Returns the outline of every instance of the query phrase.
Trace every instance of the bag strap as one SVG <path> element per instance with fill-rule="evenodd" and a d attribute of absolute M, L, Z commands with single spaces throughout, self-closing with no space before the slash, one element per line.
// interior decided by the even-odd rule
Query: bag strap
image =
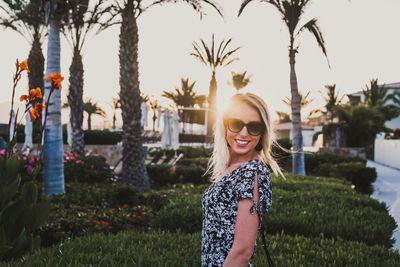
<path fill-rule="evenodd" d="M 274 265 L 269 253 L 266 242 L 265 237 L 263 225 L 261 215 L 258 209 L 257 212 L 259 218 L 259 222 L 261 226 L 260 230 L 263 244 L 264 251 L 265 251 L 268 263 L 270 267 L 274 267 Z"/>

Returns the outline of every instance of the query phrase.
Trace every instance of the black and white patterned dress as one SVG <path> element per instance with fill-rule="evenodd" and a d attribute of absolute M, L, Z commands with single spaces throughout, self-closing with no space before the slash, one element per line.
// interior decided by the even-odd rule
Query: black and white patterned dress
<path fill-rule="evenodd" d="M 258 174 L 259 202 L 253 204 L 251 211 L 255 208 L 258 208 L 260 202 L 264 202 L 265 206 L 263 213 L 267 212 L 271 204 L 271 190 L 270 173 L 268 168 L 265 163 L 258 159 L 246 162 L 236 169 L 226 175 L 219 181 L 211 185 L 204 193 L 202 199 L 203 217 L 202 240 L 202 248 L 201 261 L 202 267 L 222 266 L 233 244 L 235 227 L 239 200 L 248 198 L 253 200 L 254 184 L 256 173 Z M 251 261 L 247 266 L 252 266 Z M 254 255 L 256 247 L 252 253 Z"/>

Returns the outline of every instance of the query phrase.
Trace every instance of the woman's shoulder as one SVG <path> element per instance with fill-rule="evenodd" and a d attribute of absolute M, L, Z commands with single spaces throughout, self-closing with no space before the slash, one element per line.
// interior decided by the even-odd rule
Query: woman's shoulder
<path fill-rule="evenodd" d="M 258 174 L 262 174 L 269 175 L 270 172 L 268 167 L 266 163 L 260 159 L 254 159 L 246 163 L 243 169 L 246 171 L 257 171 Z"/>

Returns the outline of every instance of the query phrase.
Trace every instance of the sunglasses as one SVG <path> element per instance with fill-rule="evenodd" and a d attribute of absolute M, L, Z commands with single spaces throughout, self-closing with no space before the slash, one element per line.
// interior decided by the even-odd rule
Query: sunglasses
<path fill-rule="evenodd" d="M 238 119 L 226 119 L 225 124 L 230 131 L 236 133 L 240 132 L 243 128 L 244 127 L 246 126 L 247 131 L 250 135 L 255 136 L 261 135 L 265 129 L 265 125 L 263 123 L 259 122 L 251 122 L 247 123 L 247 124 L 242 121 Z"/>

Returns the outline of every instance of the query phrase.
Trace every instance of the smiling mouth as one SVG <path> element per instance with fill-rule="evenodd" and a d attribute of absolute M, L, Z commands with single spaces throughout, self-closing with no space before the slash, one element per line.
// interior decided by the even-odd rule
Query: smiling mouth
<path fill-rule="evenodd" d="M 235 142 L 240 145 L 246 145 L 251 142 L 249 141 L 247 141 L 235 139 Z"/>

